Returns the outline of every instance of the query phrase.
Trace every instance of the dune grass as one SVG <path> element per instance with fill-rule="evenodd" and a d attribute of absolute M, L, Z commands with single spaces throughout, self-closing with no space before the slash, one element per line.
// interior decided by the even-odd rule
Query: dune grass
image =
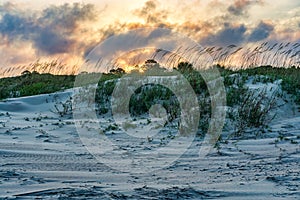
<path fill-rule="evenodd" d="M 260 95 L 264 97 L 257 101 L 253 97 L 260 94 L 254 94 L 244 85 L 250 77 L 254 78 L 253 82 L 268 83 L 272 83 L 276 80 L 282 80 L 281 85 L 282 90 L 291 95 L 295 102 L 300 105 L 300 69 L 295 67 L 287 68 L 274 68 L 270 66 L 264 66 L 240 70 L 232 70 L 217 66 L 223 79 L 226 90 L 227 104 L 230 107 L 237 107 L 239 115 L 232 114 L 228 117 L 235 121 L 242 121 L 247 124 L 238 124 L 240 133 L 243 129 L 254 127 L 258 128 L 264 126 L 270 118 L 267 115 L 271 108 L 265 110 L 260 108 L 266 108 L 264 104 L 272 104 L 272 109 L 274 106 L 274 98 L 268 99 L 265 94 Z M 35 72 L 31 73 L 27 71 L 20 76 L 0 79 L 0 99 L 51 93 L 74 87 L 75 75 L 63 75 L 41 74 Z M 129 108 L 131 115 L 140 115 L 147 114 L 151 106 L 155 104 L 160 104 L 167 110 L 170 121 L 178 119 L 180 113 L 179 108 L 179 104 L 176 97 L 169 89 L 159 85 L 150 84 L 137 89 L 130 100 Z M 204 80 L 199 72 L 192 69 L 192 66 L 188 63 L 180 63 L 176 69 L 187 79 L 198 98 L 199 106 L 201 110 L 201 121 L 199 127 L 202 131 L 206 131 L 210 119 L 211 111 L 210 99 L 208 90 Z M 123 70 L 121 73 L 117 72 L 102 74 L 98 84 L 95 101 L 97 105 L 98 114 L 104 114 L 110 112 L 110 100 L 117 81 L 124 74 Z M 89 81 L 99 77 L 99 74 L 88 74 L 88 79 L 83 81 L 85 85 L 89 85 Z M 165 72 L 168 74 L 172 75 L 172 72 Z M 254 99 L 253 101 L 247 101 L 250 99 Z"/>
<path fill-rule="evenodd" d="M 225 80 L 224 81 L 225 86 L 227 86 L 231 84 L 231 79 L 228 77 L 232 74 L 236 74 L 236 73 L 240 74 L 245 78 L 251 76 L 257 76 L 256 81 L 263 82 L 261 83 L 273 82 L 276 80 L 282 80 L 281 86 L 283 91 L 285 91 L 289 94 L 293 96 L 296 103 L 300 105 L 300 68 L 292 67 L 287 68 L 283 68 L 268 66 L 262 66 L 254 68 L 244 69 L 235 71 L 226 69 L 220 66 L 218 66 L 218 68 Z"/>
<path fill-rule="evenodd" d="M 0 79 L 0 99 L 27 96 L 51 93 L 73 87 L 75 76 L 73 75 L 58 75 L 46 74 L 30 73 L 26 73 L 20 76 L 4 78 Z"/>

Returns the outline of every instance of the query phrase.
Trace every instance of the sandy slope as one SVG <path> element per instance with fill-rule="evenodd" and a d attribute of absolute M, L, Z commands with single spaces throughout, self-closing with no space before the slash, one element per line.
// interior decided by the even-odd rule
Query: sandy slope
<path fill-rule="evenodd" d="M 173 163 L 161 169 L 147 173 L 122 172 L 112 169 L 93 157 L 82 144 L 70 115 L 62 118 L 50 111 L 58 99 L 62 101 L 67 99 L 70 93 L 64 92 L 57 95 L 51 94 L 32 97 L 13 99 L 0 103 L 0 197 L 9 197 L 19 199 L 41 197 L 46 199 L 61 198 L 120 199 L 300 199 L 300 189 L 300 118 L 298 114 L 287 116 L 287 119 L 279 119 L 270 126 L 272 131 L 257 139 L 229 140 L 228 144 L 222 144 L 220 152 L 215 151 L 203 158 L 199 158 L 198 153 L 201 143 L 200 139 L 195 140 L 188 151 Z M 149 141 L 146 137 L 140 141 L 127 141 L 119 131 L 112 132 L 108 130 L 105 134 L 115 141 L 124 141 L 118 147 L 129 153 L 136 151 L 143 152 L 150 151 L 155 148 L 155 141 Z M 106 127 L 111 123 L 104 119 L 101 123 L 101 127 Z M 173 154 L 168 155 L 176 157 L 176 148 Z M 119 151 L 117 147 L 112 151 Z M 122 160 L 118 160 L 122 166 Z"/>

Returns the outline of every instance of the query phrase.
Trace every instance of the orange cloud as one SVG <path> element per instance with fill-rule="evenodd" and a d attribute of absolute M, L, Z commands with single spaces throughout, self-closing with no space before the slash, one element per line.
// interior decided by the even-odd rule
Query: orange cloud
<path fill-rule="evenodd" d="M 98 44 L 111 36 L 121 34 L 131 30 L 146 27 L 164 27 L 183 34 L 207 46 L 223 46 L 223 50 L 230 44 L 245 46 L 253 44 L 262 43 L 266 41 L 275 42 L 287 41 L 294 42 L 300 41 L 298 8 L 291 8 L 287 18 L 268 21 L 268 17 L 252 22 L 249 10 L 255 5 L 265 6 L 266 0 L 246 0 L 222 1 L 218 0 L 208 1 L 187 1 L 183 2 L 167 1 L 149 0 L 142 5 L 132 2 L 130 8 L 118 13 L 113 10 L 100 10 L 96 5 L 88 4 L 74 4 L 52 5 L 38 11 L 34 10 L 23 10 L 21 4 L 6 3 L 0 6 L 0 59 L 2 60 L 0 73 L 4 74 L 8 71 L 11 75 L 15 69 L 22 70 L 20 66 L 24 66 L 37 60 L 44 61 L 58 60 L 67 64 L 69 68 L 64 68 L 64 73 L 73 73 L 85 60 L 90 51 Z M 230 61 L 241 60 L 240 56 L 242 50 L 231 57 Z M 136 55 L 130 54 L 126 62 L 130 63 L 137 59 Z M 267 13 L 274 13 L 274 11 L 264 7 Z M 126 52 L 126 39 L 123 40 L 124 47 L 123 51 Z M 9 65 L 16 68 L 13 70 L 7 70 Z M 104 9 L 115 8 L 106 5 Z M 59 73 L 54 68 L 52 72 Z M 104 12 L 107 16 L 99 15 Z"/>

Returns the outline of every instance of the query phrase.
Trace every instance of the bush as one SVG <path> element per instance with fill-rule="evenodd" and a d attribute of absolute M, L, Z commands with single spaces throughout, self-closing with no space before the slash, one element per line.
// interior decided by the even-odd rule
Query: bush
<path fill-rule="evenodd" d="M 265 89 L 259 92 L 255 91 L 246 90 L 245 92 L 240 94 L 241 96 L 241 101 L 239 101 L 237 106 L 235 110 L 232 110 L 231 117 L 235 126 L 235 135 L 240 136 L 249 128 L 255 128 L 260 130 L 268 126 L 268 125 L 275 116 L 275 115 L 272 116 L 270 112 L 271 111 L 276 108 L 276 91 L 269 97 Z"/>
<path fill-rule="evenodd" d="M 25 96 L 43 94 L 56 92 L 60 90 L 70 88 L 74 86 L 75 76 L 71 75 L 56 75 L 46 74 L 30 73 L 26 73 L 21 76 L 5 78 L 0 79 L 0 99 Z"/>

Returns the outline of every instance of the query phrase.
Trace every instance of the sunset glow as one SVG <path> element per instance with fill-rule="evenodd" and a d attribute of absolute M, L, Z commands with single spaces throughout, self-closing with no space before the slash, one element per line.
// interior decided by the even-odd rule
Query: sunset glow
<path fill-rule="evenodd" d="M 23 69 L 31 69 L 30 64 L 38 62 L 49 62 L 57 60 L 67 66 L 62 69 L 50 69 L 51 73 L 74 73 L 85 61 L 85 57 L 95 46 L 111 36 L 120 34 L 130 30 L 146 27 L 156 27 L 167 28 L 190 37 L 204 47 L 216 47 L 211 51 L 212 55 L 217 54 L 216 49 L 221 48 L 225 49 L 230 45 L 237 46 L 230 51 L 235 55 L 228 55 L 223 63 L 240 67 L 245 62 L 243 52 L 247 52 L 249 46 L 255 47 L 267 42 L 268 51 L 273 51 L 277 48 L 269 49 L 276 44 L 284 46 L 290 44 L 284 52 L 277 53 L 274 59 L 280 59 L 292 49 L 287 58 L 288 62 L 277 64 L 281 65 L 286 64 L 296 65 L 299 60 L 299 49 L 297 45 L 300 41 L 300 2 L 296 0 L 281 1 L 261 0 L 234 0 L 228 1 L 218 0 L 164 1 L 151 0 L 145 1 L 94 0 L 84 1 L 63 1 L 53 0 L 45 2 L 34 0 L 12 1 L 0 0 L 0 76 L 18 75 Z M 130 71 L 135 65 L 139 65 L 152 56 L 149 50 L 142 50 L 140 55 L 125 51 L 123 57 L 118 59 L 117 64 Z M 253 64 L 273 64 L 277 62 L 267 61 L 266 63 L 258 62 Z M 244 50 L 237 50 L 242 46 Z M 42 71 L 44 69 L 35 69 Z M 294 57 L 290 57 L 296 53 Z"/>

